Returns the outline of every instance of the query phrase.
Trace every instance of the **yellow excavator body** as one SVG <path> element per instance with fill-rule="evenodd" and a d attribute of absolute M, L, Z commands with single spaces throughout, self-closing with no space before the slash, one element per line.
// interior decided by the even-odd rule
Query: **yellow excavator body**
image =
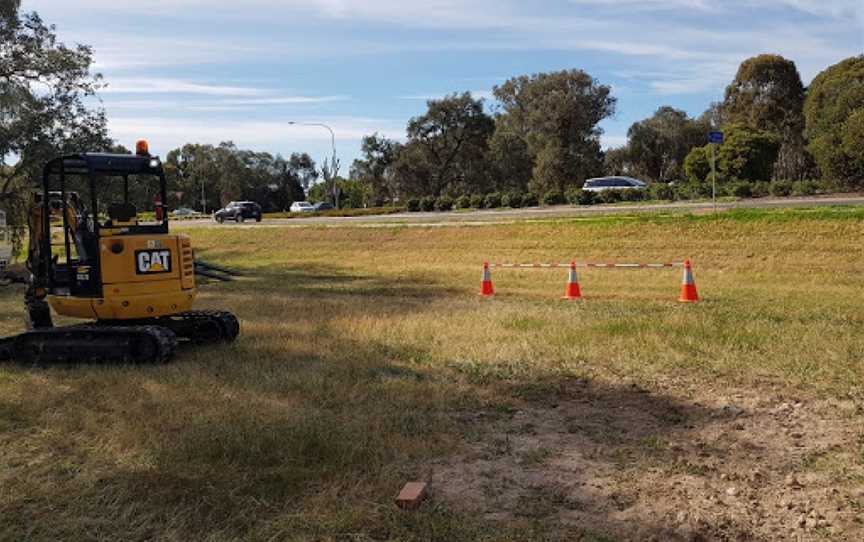
<path fill-rule="evenodd" d="M 194 261 L 190 239 L 187 235 L 167 234 L 122 236 L 103 230 L 99 239 L 100 263 L 99 275 L 102 283 L 102 296 L 97 298 L 50 294 L 47 301 L 58 315 L 87 319 L 108 320 L 128 320 L 168 316 L 192 310 L 196 295 Z M 87 282 L 94 271 L 89 265 L 77 265 L 70 271 L 76 274 L 75 280 Z"/>

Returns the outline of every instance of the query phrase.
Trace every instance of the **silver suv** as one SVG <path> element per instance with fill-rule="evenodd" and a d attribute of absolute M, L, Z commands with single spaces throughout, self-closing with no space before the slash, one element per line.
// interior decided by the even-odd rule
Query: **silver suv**
<path fill-rule="evenodd" d="M 604 177 L 585 180 L 582 190 L 592 192 L 601 192 L 609 190 L 625 190 L 630 189 L 643 190 L 647 188 L 647 183 L 633 178 L 622 176 L 616 176 L 612 177 Z"/>

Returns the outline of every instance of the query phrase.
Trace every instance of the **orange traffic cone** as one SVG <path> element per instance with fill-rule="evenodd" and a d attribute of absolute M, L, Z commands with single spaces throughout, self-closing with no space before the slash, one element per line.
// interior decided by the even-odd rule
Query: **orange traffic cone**
<path fill-rule="evenodd" d="M 489 264 L 488 262 L 484 262 L 483 275 L 482 274 L 481 290 L 479 294 L 484 297 L 490 297 L 494 296 L 494 290 L 491 278 L 491 274 Z"/>
<path fill-rule="evenodd" d="M 582 297 L 577 275 L 575 261 L 570 266 L 568 279 L 568 283 L 566 289 L 565 294 L 562 299 L 569 300 L 580 300 Z"/>
<path fill-rule="evenodd" d="M 691 262 L 687 260 L 684 265 L 684 272 L 680 301 L 686 303 L 694 303 L 699 300 L 695 283 L 692 270 Z"/>

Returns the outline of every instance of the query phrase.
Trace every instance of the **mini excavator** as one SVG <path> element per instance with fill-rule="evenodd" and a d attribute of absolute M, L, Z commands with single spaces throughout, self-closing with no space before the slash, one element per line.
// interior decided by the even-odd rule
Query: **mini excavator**
<path fill-rule="evenodd" d="M 179 339 L 197 344 L 232 342 L 240 332 L 237 318 L 227 311 L 192 311 L 196 296 L 195 263 L 190 239 L 187 235 L 169 233 L 166 180 L 160 158 L 150 155 L 146 141 L 138 141 L 135 154 L 84 153 L 56 158 L 45 165 L 41 190 L 35 194 L 29 213 L 29 248 L 27 264 L 31 277 L 25 297 L 29 329 L 18 335 L 0 340 L 0 358 L 35 364 L 77 362 L 163 363 L 172 359 Z M 89 320 L 88 324 L 53 326 L 51 311 L 59 315 Z M 153 215 L 140 214 L 135 203 L 153 201 Z M 100 198 L 111 201 L 102 208 Z"/>

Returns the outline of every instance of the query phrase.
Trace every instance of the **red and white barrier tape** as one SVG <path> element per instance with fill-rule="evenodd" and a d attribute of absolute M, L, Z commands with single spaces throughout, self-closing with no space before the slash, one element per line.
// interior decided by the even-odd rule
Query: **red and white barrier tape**
<path fill-rule="evenodd" d="M 645 268 L 653 269 L 666 268 L 679 268 L 684 267 L 685 263 L 649 263 L 645 264 L 641 263 L 607 263 L 585 262 L 576 262 L 575 265 L 578 268 Z M 515 268 L 519 269 L 542 268 L 570 268 L 572 263 L 489 263 L 489 268 Z"/>

